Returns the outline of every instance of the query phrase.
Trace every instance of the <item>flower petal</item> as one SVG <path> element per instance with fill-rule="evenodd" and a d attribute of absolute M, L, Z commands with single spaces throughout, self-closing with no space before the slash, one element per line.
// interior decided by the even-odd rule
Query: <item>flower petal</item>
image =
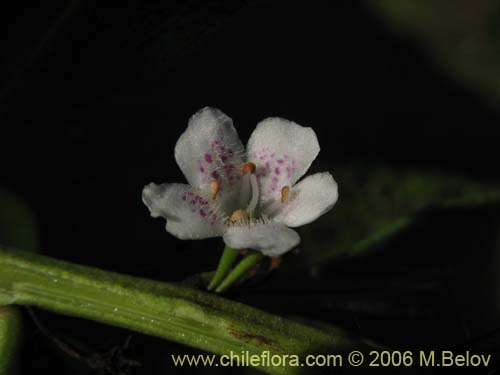
<path fill-rule="evenodd" d="M 281 211 L 275 218 L 276 221 L 282 222 L 288 226 L 295 227 L 309 223 L 313 221 L 330 210 L 334 205 L 338 198 L 338 189 L 337 184 L 329 172 L 315 174 L 307 177 L 292 187 L 289 198 L 283 207 Z"/>
<path fill-rule="evenodd" d="M 279 256 L 290 250 L 294 247 L 299 244 L 300 240 L 298 233 L 282 224 L 276 223 L 258 223 L 247 225 L 237 225 L 229 227 L 224 235 L 223 239 L 228 246 L 237 249 L 252 249 L 260 251 L 265 255 L 272 256 Z"/>
<path fill-rule="evenodd" d="M 282 187 L 293 185 L 308 169 L 318 154 L 320 149 L 316 135 L 312 128 L 301 126 L 293 122 L 279 118 L 268 118 L 259 123 L 250 138 L 247 147 L 248 160 L 257 165 L 256 173 L 261 189 L 262 199 L 265 201 L 271 198 L 279 199 Z"/>
<path fill-rule="evenodd" d="M 244 148 L 232 123 L 231 119 L 218 109 L 206 107 L 199 111 L 190 118 L 188 126 L 177 142 L 175 149 L 175 157 L 178 164 L 191 186 L 209 192 L 211 181 L 216 180 L 219 186 L 218 199 L 225 201 L 237 195 L 241 181 L 241 166 L 244 154 Z"/>
<path fill-rule="evenodd" d="M 142 194 L 143 201 L 150 211 L 153 217 L 162 217 L 167 219 L 166 230 L 173 235 L 181 239 L 200 239 L 220 236 L 224 228 L 223 220 L 211 203 L 209 198 L 203 192 L 192 189 L 189 185 L 183 184 L 163 184 L 159 185 L 152 183 L 144 187 Z"/>

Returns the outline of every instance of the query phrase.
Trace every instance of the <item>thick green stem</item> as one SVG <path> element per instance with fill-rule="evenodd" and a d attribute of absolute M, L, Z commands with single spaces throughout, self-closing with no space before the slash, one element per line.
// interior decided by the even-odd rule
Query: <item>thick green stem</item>
<path fill-rule="evenodd" d="M 229 272 L 232 266 L 238 257 L 239 251 L 228 246 L 225 246 L 224 250 L 219 262 L 216 272 L 207 289 L 211 290 L 215 289 L 219 285 Z"/>
<path fill-rule="evenodd" d="M 289 354 L 304 355 L 314 353 L 334 353 L 355 348 L 367 348 L 368 344 L 360 340 L 352 339 L 341 330 L 333 327 L 329 330 L 315 328 L 275 316 L 242 304 L 227 300 L 213 294 L 176 285 L 132 277 L 56 260 L 40 255 L 0 248 L 0 305 L 10 304 L 31 305 L 68 315 L 86 318 L 163 338 L 218 354 L 246 351 L 251 355 L 268 351 L 272 354 Z M 305 368 L 277 367 L 262 367 L 261 370 L 271 374 L 298 373 Z"/>

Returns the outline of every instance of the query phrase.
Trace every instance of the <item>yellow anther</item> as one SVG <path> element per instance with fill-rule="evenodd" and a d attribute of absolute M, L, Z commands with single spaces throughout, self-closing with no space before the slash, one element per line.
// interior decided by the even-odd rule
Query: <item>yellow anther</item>
<path fill-rule="evenodd" d="M 219 183 L 215 180 L 214 180 L 210 181 L 211 196 L 212 200 L 215 200 L 220 188 Z"/>
<path fill-rule="evenodd" d="M 248 215 L 246 211 L 242 209 L 237 209 L 239 210 L 234 211 L 229 220 L 232 222 L 236 222 L 245 221 L 248 219 Z"/>
<path fill-rule="evenodd" d="M 256 168 L 255 164 L 251 162 L 247 162 L 242 165 L 242 176 L 244 176 L 249 172 L 254 175 Z"/>
<path fill-rule="evenodd" d="M 287 200 L 289 196 L 290 191 L 290 187 L 288 186 L 284 186 L 281 191 L 281 203 L 285 203 Z"/>

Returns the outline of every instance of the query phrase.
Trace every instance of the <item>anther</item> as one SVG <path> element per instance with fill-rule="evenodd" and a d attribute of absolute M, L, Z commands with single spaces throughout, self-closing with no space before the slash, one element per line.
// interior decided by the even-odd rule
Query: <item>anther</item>
<path fill-rule="evenodd" d="M 242 164 L 242 176 L 245 176 L 249 171 L 251 174 L 255 174 L 256 167 L 254 163 L 250 162 L 249 162 Z"/>
<path fill-rule="evenodd" d="M 218 193 L 220 189 L 219 183 L 215 180 L 213 180 L 211 181 L 210 182 L 211 196 L 212 200 L 215 200 Z"/>
<path fill-rule="evenodd" d="M 281 203 L 285 203 L 287 200 L 289 196 L 290 191 L 290 187 L 288 186 L 284 186 L 281 191 Z"/>
<path fill-rule="evenodd" d="M 247 220 L 248 219 L 248 215 L 246 211 L 242 209 L 237 209 L 239 210 L 234 211 L 229 220 L 234 223 L 235 222 L 242 222 Z"/>

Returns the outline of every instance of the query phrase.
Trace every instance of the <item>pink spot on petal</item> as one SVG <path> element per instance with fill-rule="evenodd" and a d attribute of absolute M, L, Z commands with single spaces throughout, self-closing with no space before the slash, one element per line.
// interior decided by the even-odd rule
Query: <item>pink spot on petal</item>
<path fill-rule="evenodd" d="M 205 159 L 208 163 L 212 163 L 213 160 L 211 155 L 207 153 L 206 155 L 205 153 Z"/>
<path fill-rule="evenodd" d="M 217 171 L 213 171 L 211 174 L 211 175 L 213 178 L 218 179 L 220 176 L 218 172 Z"/>
<path fill-rule="evenodd" d="M 280 168 L 275 168 L 275 173 L 276 175 L 280 175 Z"/>

